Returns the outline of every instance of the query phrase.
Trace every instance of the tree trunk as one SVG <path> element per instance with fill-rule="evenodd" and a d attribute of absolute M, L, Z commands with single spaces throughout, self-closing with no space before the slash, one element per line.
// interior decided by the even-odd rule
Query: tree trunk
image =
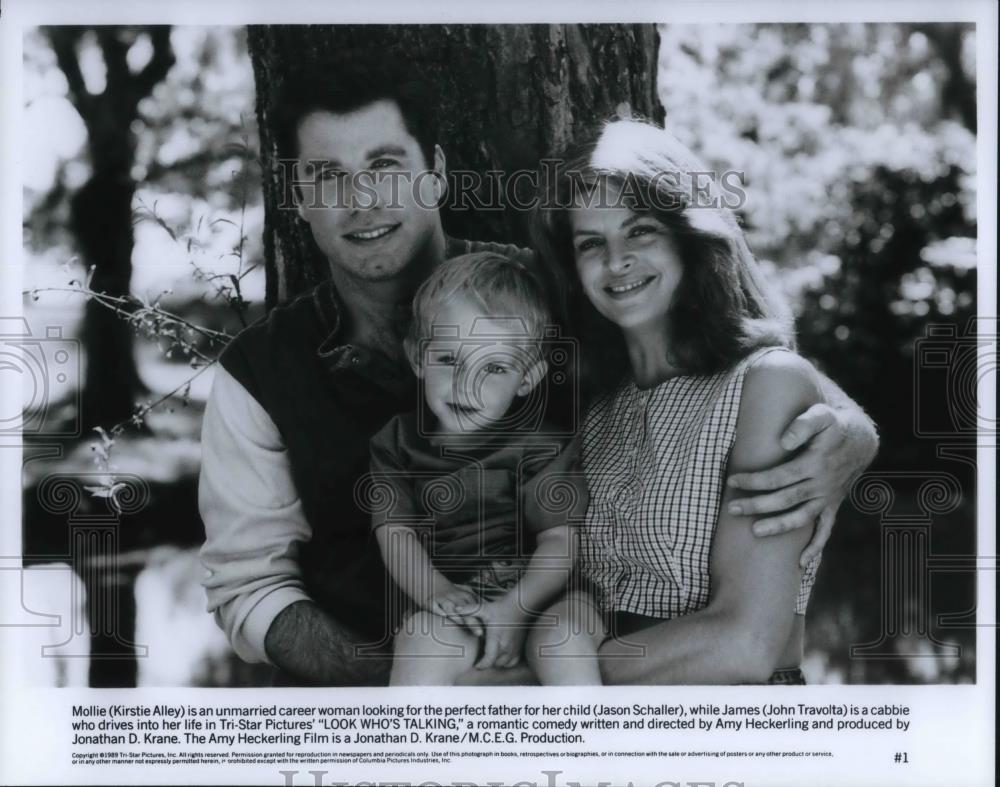
<path fill-rule="evenodd" d="M 399 51 L 439 97 L 439 142 L 445 150 L 449 172 L 535 170 L 543 157 L 559 152 L 627 105 L 631 113 L 663 121 L 655 84 L 658 54 L 658 35 L 654 25 L 518 25 L 344 26 L 251 26 L 247 35 L 257 88 L 257 108 L 264 178 L 267 303 L 269 308 L 318 283 L 328 275 L 327 264 L 294 211 L 278 209 L 284 189 L 278 164 L 272 118 L 278 93 L 289 79 L 336 79 L 337 65 L 364 58 L 374 61 Z M 447 233 L 460 237 L 527 244 L 527 213 L 519 210 L 494 211 L 447 208 L 442 216 Z"/>
<path fill-rule="evenodd" d="M 147 29 L 154 50 L 150 60 L 139 72 L 131 72 L 125 55 L 143 29 L 111 27 L 88 28 L 63 26 L 47 29 L 48 36 L 68 84 L 70 98 L 84 122 L 88 135 L 88 150 L 93 174 L 70 200 L 70 224 L 84 265 L 93 272 L 89 287 L 94 291 L 118 298 L 130 295 L 133 244 L 132 203 L 136 185 L 131 173 L 135 155 L 135 136 L 130 126 L 138 116 L 138 104 L 166 74 L 174 62 L 169 39 L 169 26 Z M 132 328 L 122 317 L 92 299 L 86 306 L 82 336 L 86 357 L 86 370 L 83 384 L 81 422 L 85 432 L 97 426 L 108 428 L 130 421 L 137 396 L 144 391 L 134 357 Z M 101 93 L 90 93 L 83 81 L 77 50 L 86 35 L 94 35 L 106 68 L 105 87 Z"/>
<path fill-rule="evenodd" d="M 963 37 L 971 31 L 968 24 L 925 23 L 914 25 L 914 29 L 924 33 L 933 43 L 941 60 L 948 70 L 941 98 L 941 105 L 944 115 L 954 115 L 969 130 L 975 134 L 977 127 L 977 106 L 975 78 L 966 73 L 962 63 Z"/>
<path fill-rule="evenodd" d="M 129 295 L 132 269 L 131 258 L 133 243 L 131 220 L 131 204 L 136 185 L 128 173 L 114 173 L 95 169 L 94 174 L 71 199 L 71 223 L 81 256 L 88 268 L 94 267 L 90 285 L 93 291 L 119 297 Z M 93 299 L 86 303 L 81 339 L 86 350 L 86 364 L 81 401 L 83 429 L 88 430 L 98 426 L 109 429 L 117 424 L 128 421 L 133 412 L 136 397 L 143 388 L 134 358 L 133 331 L 123 317 Z"/>

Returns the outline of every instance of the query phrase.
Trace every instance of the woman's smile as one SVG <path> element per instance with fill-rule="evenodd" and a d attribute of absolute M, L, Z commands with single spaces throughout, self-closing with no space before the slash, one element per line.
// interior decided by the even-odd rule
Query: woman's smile
<path fill-rule="evenodd" d="M 609 284 L 604 287 L 604 291 L 611 297 L 617 300 L 622 300 L 633 296 L 646 289 L 658 277 L 650 275 L 638 277 L 634 276 Z"/>
<path fill-rule="evenodd" d="M 626 207 L 582 206 L 571 210 L 570 217 L 577 271 L 584 292 L 598 311 L 621 328 L 626 330 L 643 326 L 664 325 L 683 272 L 680 255 L 666 225 L 654 215 L 632 211 Z"/>

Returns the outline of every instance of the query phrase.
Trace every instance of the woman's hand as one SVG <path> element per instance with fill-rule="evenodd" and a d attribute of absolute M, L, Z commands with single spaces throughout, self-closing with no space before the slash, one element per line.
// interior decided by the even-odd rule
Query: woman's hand
<path fill-rule="evenodd" d="M 833 409 L 824 403 L 814 405 L 796 418 L 783 433 L 779 444 L 787 451 L 802 450 L 797 456 L 771 469 L 758 472 L 733 474 L 727 481 L 731 487 L 762 494 L 733 500 L 728 511 L 735 515 L 763 517 L 754 522 L 751 530 L 755 536 L 764 537 L 815 524 L 814 536 L 800 556 L 800 565 L 805 567 L 811 558 L 820 552 L 830 536 L 836 511 L 848 493 L 854 480 L 872 460 L 877 449 L 877 441 L 871 423 L 860 409 Z"/>

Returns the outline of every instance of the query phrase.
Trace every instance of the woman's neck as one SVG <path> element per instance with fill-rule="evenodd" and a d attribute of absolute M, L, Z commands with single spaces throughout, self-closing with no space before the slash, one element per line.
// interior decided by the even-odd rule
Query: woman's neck
<path fill-rule="evenodd" d="M 645 389 L 655 387 L 666 380 L 681 374 L 681 370 L 670 360 L 671 356 L 669 334 L 666 326 L 651 326 L 625 330 L 624 335 L 632 374 L 638 388 Z"/>

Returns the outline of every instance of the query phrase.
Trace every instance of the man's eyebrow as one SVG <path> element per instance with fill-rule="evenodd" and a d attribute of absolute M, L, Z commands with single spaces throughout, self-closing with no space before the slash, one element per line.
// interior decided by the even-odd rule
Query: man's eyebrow
<path fill-rule="evenodd" d="M 399 157 L 405 157 L 406 153 L 406 149 L 398 145 L 383 145 L 378 147 L 377 147 L 367 153 L 366 158 L 371 159 L 389 155 Z"/>

